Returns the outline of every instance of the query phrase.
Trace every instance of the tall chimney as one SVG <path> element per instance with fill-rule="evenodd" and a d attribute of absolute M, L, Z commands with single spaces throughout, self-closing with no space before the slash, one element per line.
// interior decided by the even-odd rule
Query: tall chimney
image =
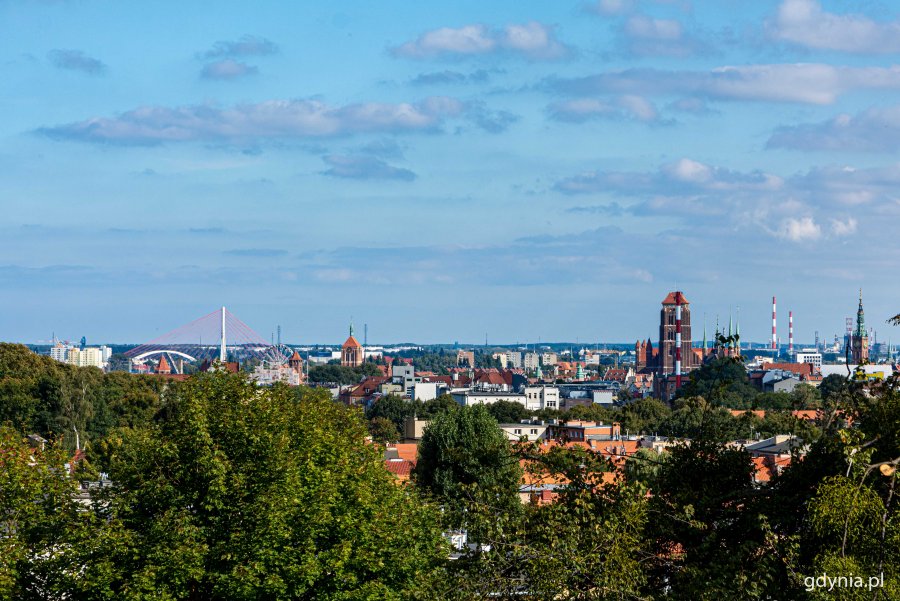
<path fill-rule="evenodd" d="M 777 342 L 776 325 L 776 298 L 777 297 L 773 296 L 772 305 L 772 350 L 777 350 L 778 346 Z"/>
<path fill-rule="evenodd" d="M 792 311 L 789 311 L 789 354 L 793 354 L 793 320 Z"/>
<path fill-rule="evenodd" d="M 676 389 L 680 389 L 682 381 L 682 374 L 681 365 L 682 355 L 681 357 L 682 349 L 681 318 L 682 311 L 681 307 L 682 301 L 682 296 L 680 292 L 676 290 L 675 295 L 675 305 L 676 303 L 675 316 L 675 367 Z"/>

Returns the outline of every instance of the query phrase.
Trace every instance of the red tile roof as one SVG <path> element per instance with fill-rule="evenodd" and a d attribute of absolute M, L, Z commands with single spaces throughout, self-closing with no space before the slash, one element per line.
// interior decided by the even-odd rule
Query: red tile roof
<path fill-rule="evenodd" d="M 347 340 L 343 343 L 342 348 L 362 348 L 362 346 L 352 334 Z"/>
<path fill-rule="evenodd" d="M 661 304 L 666 305 L 672 305 L 679 304 L 685 305 L 689 304 L 689 302 L 680 291 L 673 291 L 668 294 Z"/>

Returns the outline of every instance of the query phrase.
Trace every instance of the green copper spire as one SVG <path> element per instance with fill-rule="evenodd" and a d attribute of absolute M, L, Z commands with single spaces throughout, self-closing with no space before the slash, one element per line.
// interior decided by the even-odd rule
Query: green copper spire
<path fill-rule="evenodd" d="M 702 347 L 705 351 L 707 348 L 707 335 L 706 320 L 706 316 L 704 313 L 704 318 L 703 339 L 703 343 Z"/>
<path fill-rule="evenodd" d="M 733 334 L 733 328 L 731 310 L 729 314 L 728 339 L 729 337 L 728 348 L 734 348 L 733 338 L 732 340 Z"/>
<path fill-rule="evenodd" d="M 741 308 L 737 307 L 737 313 L 735 335 L 735 347 L 739 354 L 740 352 L 740 309 Z"/>

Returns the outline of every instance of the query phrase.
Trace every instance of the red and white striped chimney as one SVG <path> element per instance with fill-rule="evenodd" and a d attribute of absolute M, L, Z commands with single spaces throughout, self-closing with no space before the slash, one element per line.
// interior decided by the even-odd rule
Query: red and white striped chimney
<path fill-rule="evenodd" d="M 789 353 L 792 354 L 793 352 L 793 322 L 792 311 L 789 311 Z"/>
<path fill-rule="evenodd" d="M 682 382 L 681 356 L 682 350 L 681 318 L 682 308 L 681 310 L 682 296 L 680 292 L 676 290 L 675 297 L 675 302 L 676 306 L 675 313 L 675 367 L 676 389 L 680 389 Z"/>
<path fill-rule="evenodd" d="M 776 298 L 777 297 L 773 296 L 772 305 L 772 350 L 777 350 L 777 340 L 776 329 L 777 325 L 776 318 Z"/>

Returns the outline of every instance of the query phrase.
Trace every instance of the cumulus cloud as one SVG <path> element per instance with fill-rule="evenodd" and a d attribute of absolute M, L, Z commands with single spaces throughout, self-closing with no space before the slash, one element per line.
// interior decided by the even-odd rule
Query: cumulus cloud
<path fill-rule="evenodd" d="M 824 122 L 778 127 L 768 141 L 767 146 L 771 148 L 787 148 L 811 151 L 841 151 L 892 152 L 900 149 L 900 106 L 870 108 L 855 115 L 841 114 Z"/>
<path fill-rule="evenodd" d="M 79 50 L 54 49 L 49 52 L 48 57 L 52 64 L 59 69 L 78 71 L 91 75 L 99 75 L 106 71 L 106 65 L 98 59 L 92 57 Z"/>
<path fill-rule="evenodd" d="M 232 59 L 224 59 L 206 64 L 201 72 L 201 77 L 207 79 L 230 80 L 258 73 L 258 68 Z"/>
<path fill-rule="evenodd" d="M 399 57 L 416 59 L 440 57 L 457 57 L 504 53 L 521 56 L 531 60 L 553 60 L 565 57 L 569 52 L 568 48 L 556 39 L 553 28 L 534 21 L 528 23 L 507 25 L 501 29 L 493 30 L 482 24 L 472 24 L 457 28 L 446 27 L 425 32 L 416 39 L 391 49 L 392 54 Z"/>
<path fill-rule="evenodd" d="M 838 14 L 826 12 L 818 0 L 784 0 L 780 5 L 774 18 L 769 21 L 768 26 L 769 32 L 774 38 L 818 50 L 832 50 L 852 53 L 883 54 L 900 52 L 900 22 L 894 21 L 882 23 L 860 14 Z"/>
<path fill-rule="evenodd" d="M 613 99 L 579 98 L 553 103 L 548 108 L 549 115 L 553 120 L 579 123 L 594 119 L 631 119 L 648 123 L 658 122 L 661 118 L 654 104 L 639 95 L 623 95 Z"/>
<path fill-rule="evenodd" d="M 711 192 L 748 191 L 771 191 L 780 189 L 785 182 L 780 177 L 758 171 L 744 173 L 710 165 L 687 158 L 683 158 L 661 166 L 657 172 L 617 172 L 591 171 L 561 180 L 554 185 L 557 190 L 566 194 L 590 194 L 600 192 L 614 192 L 628 196 L 662 194 L 670 196 L 685 196 Z"/>
<path fill-rule="evenodd" d="M 392 166 L 384 161 L 373 156 L 359 155 L 355 156 L 339 155 L 329 155 L 322 158 L 331 168 L 321 172 L 322 174 L 335 177 L 349 179 L 366 179 L 413 181 L 416 177 L 415 173 L 407 169 Z"/>
<path fill-rule="evenodd" d="M 278 45 L 267 39 L 262 37 L 246 35 L 238 40 L 228 41 L 219 41 L 215 42 L 212 48 L 202 53 L 202 57 L 210 59 L 221 58 L 235 58 L 253 56 L 263 56 L 275 54 L 279 51 Z"/>
<path fill-rule="evenodd" d="M 587 11 L 606 16 L 615 16 L 627 14 L 634 10 L 637 4 L 637 0 L 600 0 L 588 6 Z"/>
<path fill-rule="evenodd" d="M 684 57 L 695 53 L 702 45 L 698 40 L 686 34 L 682 25 L 679 21 L 671 19 L 660 19 L 641 14 L 636 14 L 627 18 L 622 27 L 622 33 L 627 51 L 631 54 L 639 56 L 667 56 Z"/>
<path fill-rule="evenodd" d="M 758 171 L 743 172 L 715 166 L 688 158 L 682 158 L 649 171 L 591 171 L 559 180 L 555 185 L 556 190 L 570 196 L 588 195 L 600 198 L 604 201 L 593 205 L 569 207 L 566 212 L 616 217 L 626 214 L 639 217 L 674 217 L 695 228 L 699 227 L 744 229 L 753 228 L 772 236 L 792 242 L 842 238 L 858 234 L 860 216 L 876 220 L 878 224 L 894 223 L 900 215 L 900 164 L 877 168 L 858 169 L 847 166 L 820 167 L 785 177 Z"/>
<path fill-rule="evenodd" d="M 848 236 L 857 232 L 857 219 L 850 217 L 844 220 L 838 219 L 830 219 L 832 233 L 838 237 Z"/>
<path fill-rule="evenodd" d="M 155 106 L 141 107 L 113 117 L 96 117 L 78 122 L 38 129 L 38 133 L 57 139 L 97 143 L 140 145 L 194 141 L 236 142 L 259 139 L 334 137 L 364 133 L 391 133 L 436 131 L 446 119 L 463 116 L 466 107 L 461 101 L 447 97 L 432 96 L 415 103 L 364 103 L 336 106 L 317 100 L 274 100 L 225 108 L 209 105 L 198 105 L 172 108 Z"/>
<path fill-rule="evenodd" d="M 789 218 L 784 221 L 782 225 L 777 231 L 779 236 L 793 242 L 800 242 L 818 240 L 822 235 L 821 227 L 816 223 L 812 217 L 807 216 L 799 218 Z"/>
<path fill-rule="evenodd" d="M 900 90 L 900 66 L 882 67 L 845 67 L 822 64 L 796 63 L 792 64 L 766 64 L 718 67 L 709 71 L 674 71 L 655 69 L 630 69 L 622 71 L 612 71 L 583 77 L 567 78 L 552 78 L 545 81 L 544 86 L 551 91 L 576 96 L 587 96 L 603 94 L 668 95 L 701 96 L 721 100 L 784 102 L 816 104 L 831 104 L 847 92 L 858 90 Z"/>

